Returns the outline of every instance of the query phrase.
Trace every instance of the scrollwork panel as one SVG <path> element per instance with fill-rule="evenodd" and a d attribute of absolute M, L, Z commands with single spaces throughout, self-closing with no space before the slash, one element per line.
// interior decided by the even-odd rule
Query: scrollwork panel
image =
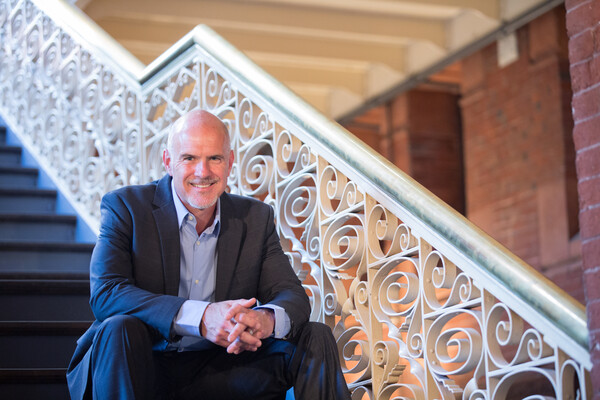
<path fill-rule="evenodd" d="M 228 178 L 229 191 L 257 198 L 273 206 L 282 246 L 311 299 L 313 320 L 323 321 L 333 329 L 347 380 L 353 390 L 353 399 L 492 399 L 519 396 L 522 379 L 534 376 L 547 389 L 528 388 L 524 393 L 531 398 L 570 398 L 578 392 L 582 398 L 591 398 L 588 371 L 528 323 L 526 313 L 511 308 L 492 296 L 480 282 L 488 282 L 453 255 L 455 249 L 437 248 L 427 241 L 440 237 L 428 227 L 418 226 L 400 204 L 393 212 L 378 202 L 344 166 L 317 153 L 321 143 L 300 140 L 296 133 L 303 127 L 278 120 L 276 106 L 251 97 L 251 92 L 199 46 L 182 55 L 177 64 L 147 85 L 132 83 L 94 53 L 94 48 L 72 37 L 29 1 L 0 1 L 0 107 L 26 144 L 38 149 L 40 159 L 80 208 L 97 220 L 100 198 L 104 192 L 123 185 L 157 179 L 164 174 L 161 158 L 170 124 L 181 115 L 194 108 L 202 107 L 222 117 L 230 132 L 236 161 Z"/>

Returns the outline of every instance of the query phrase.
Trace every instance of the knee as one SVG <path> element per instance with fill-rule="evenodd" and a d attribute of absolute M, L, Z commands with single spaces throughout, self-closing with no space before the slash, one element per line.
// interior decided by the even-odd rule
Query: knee
<path fill-rule="evenodd" d="M 125 341 L 133 343 L 137 342 L 141 344 L 146 341 L 143 338 L 148 337 L 148 331 L 146 326 L 142 321 L 135 317 L 126 315 L 117 315 L 108 318 L 102 322 L 95 336 L 94 343 L 105 342 L 121 342 Z M 130 339 L 136 339 L 133 341 Z"/>
<path fill-rule="evenodd" d="M 328 338 L 333 338 L 332 330 L 326 324 L 318 322 L 310 321 L 305 324 L 303 331 L 305 330 L 308 334 L 319 337 Z"/>
<path fill-rule="evenodd" d="M 335 339 L 331 330 L 328 326 L 322 323 L 318 322 L 308 321 L 303 327 L 301 333 L 301 340 L 307 341 L 313 345 L 321 346 L 327 348 L 335 348 L 337 347 Z"/>
<path fill-rule="evenodd" d="M 103 321 L 100 326 L 98 332 L 102 331 L 112 333 L 118 333 L 137 330 L 141 329 L 145 326 L 142 321 L 135 317 L 127 315 L 117 315 L 110 317 Z"/>

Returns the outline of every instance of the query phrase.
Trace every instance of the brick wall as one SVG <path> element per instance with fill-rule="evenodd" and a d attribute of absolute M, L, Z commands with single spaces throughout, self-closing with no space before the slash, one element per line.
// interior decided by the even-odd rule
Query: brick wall
<path fill-rule="evenodd" d="M 516 32 L 519 52 L 519 57 L 515 62 L 503 67 L 498 66 L 497 45 L 491 45 L 463 60 L 462 100 L 463 132 L 467 217 L 524 260 L 538 269 L 579 300 L 584 301 L 581 278 L 579 239 L 572 236 L 578 232 L 572 129 L 569 101 L 571 95 L 568 68 L 567 46 L 563 8 L 558 8 L 533 21 Z"/>
<path fill-rule="evenodd" d="M 344 126 L 397 166 L 458 211 L 464 214 L 464 196 L 460 114 L 458 107 L 458 96 L 452 92 L 430 89 L 411 90 L 399 96 L 387 104 L 373 109 L 356 118 Z"/>
<path fill-rule="evenodd" d="M 595 391 L 594 400 L 600 399 L 600 0 L 566 0 L 566 23 L 569 40 L 568 44 L 573 93 L 572 107 L 575 126 L 573 132 L 576 154 L 576 160 L 580 206 L 580 217 L 584 282 L 590 337 L 590 345 L 593 364 L 592 379 Z"/>

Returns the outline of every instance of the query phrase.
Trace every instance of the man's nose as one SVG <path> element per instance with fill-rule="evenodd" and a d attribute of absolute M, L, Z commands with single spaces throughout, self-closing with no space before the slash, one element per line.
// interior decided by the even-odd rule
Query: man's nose
<path fill-rule="evenodd" d="M 210 175 L 210 171 L 209 167 L 208 162 L 204 161 L 199 161 L 196 165 L 196 175 L 201 176 L 205 176 Z"/>

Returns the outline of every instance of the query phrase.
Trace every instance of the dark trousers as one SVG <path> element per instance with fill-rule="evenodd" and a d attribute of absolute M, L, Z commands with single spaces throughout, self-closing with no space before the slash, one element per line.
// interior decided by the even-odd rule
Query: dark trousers
<path fill-rule="evenodd" d="M 216 347 L 208 350 L 184 352 L 156 352 L 152 350 L 151 336 L 147 326 L 135 317 L 127 316 L 115 316 L 104 321 L 97 333 L 91 351 L 91 371 L 93 399 L 222 399 L 226 400 L 243 399 L 284 399 L 286 390 L 293 386 L 296 400 L 341 399 L 351 399 L 341 371 L 336 344 L 330 329 L 323 324 L 311 322 L 304 325 L 300 334 L 292 340 L 265 339 L 262 346 L 255 352 L 243 352 L 238 355 L 228 354 L 224 348 Z"/>

